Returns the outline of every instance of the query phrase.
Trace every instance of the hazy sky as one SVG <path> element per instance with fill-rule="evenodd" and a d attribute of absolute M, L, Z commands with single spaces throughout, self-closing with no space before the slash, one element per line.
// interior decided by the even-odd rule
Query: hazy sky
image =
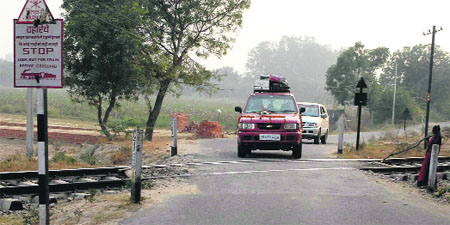
<path fill-rule="evenodd" d="M 431 43 L 431 36 L 423 36 L 423 32 L 431 29 L 433 25 L 442 26 L 444 30 L 436 34 L 436 44 L 440 45 L 445 51 L 450 51 L 450 1 L 446 0 L 369 0 L 253 0 L 250 9 L 244 13 L 244 21 L 242 29 L 238 34 L 236 41 L 228 54 L 220 59 L 212 57 L 203 63 L 209 68 L 213 69 L 225 66 L 230 66 L 241 72 L 244 72 L 248 51 L 263 41 L 278 41 L 282 35 L 294 35 L 298 36 L 307 35 L 315 37 L 319 43 L 329 45 L 334 49 L 339 49 L 350 46 L 357 41 L 361 41 L 369 48 L 374 48 L 382 46 L 389 47 L 392 51 L 410 45 Z M 18 17 L 26 0 L 2 0 L 3 4 L 2 11 L 0 15 L 0 25 L 4 28 L 0 35 L 0 57 L 4 58 L 13 51 L 13 19 Z M 62 0 L 46 0 L 51 11 L 56 18 L 60 18 Z"/>

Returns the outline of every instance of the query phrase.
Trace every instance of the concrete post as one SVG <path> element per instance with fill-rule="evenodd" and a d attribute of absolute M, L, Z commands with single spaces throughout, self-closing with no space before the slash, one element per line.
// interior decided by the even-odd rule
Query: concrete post
<path fill-rule="evenodd" d="M 133 134 L 133 138 L 132 161 L 132 175 L 131 180 L 132 184 L 131 193 L 131 201 L 134 203 L 139 203 L 141 198 L 141 185 L 142 163 L 142 157 L 143 135 L 143 130 L 137 129 L 135 129 Z"/>
<path fill-rule="evenodd" d="M 171 156 L 173 156 L 177 155 L 177 118 L 175 117 L 171 117 Z"/>
<path fill-rule="evenodd" d="M 438 158 L 440 147 L 438 144 L 433 144 L 432 149 L 430 163 L 428 181 L 428 189 L 431 190 L 435 190 L 436 188 L 436 174 L 437 170 Z"/>
<path fill-rule="evenodd" d="M 342 154 L 343 150 L 343 143 L 345 127 L 345 117 L 344 113 L 342 113 L 339 118 L 337 122 L 339 134 L 338 141 L 338 154 Z"/>
<path fill-rule="evenodd" d="M 33 89 L 28 87 L 27 92 L 27 118 L 26 137 L 26 156 L 27 158 L 31 158 L 33 154 L 34 131 L 33 112 Z"/>

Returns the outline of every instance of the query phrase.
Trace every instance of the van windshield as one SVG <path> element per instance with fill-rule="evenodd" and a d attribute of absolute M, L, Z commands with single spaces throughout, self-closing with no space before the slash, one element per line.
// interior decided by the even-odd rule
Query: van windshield
<path fill-rule="evenodd" d="M 297 113 L 298 111 L 295 101 L 292 96 L 286 95 L 287 96 L 281 95 L 254 95 L 249 97 L 244 113 L 259 113 L 263 111 L 274 113 Z"/>
<path fill-rule="evenodd" d="M 305 111 L 302 113 L 300 114 L 303 116 L 307 116 L 318 117 L 319 115 L 319 109 L 318 105 L 299 105 L 299 108 L 305 108 Z"/>

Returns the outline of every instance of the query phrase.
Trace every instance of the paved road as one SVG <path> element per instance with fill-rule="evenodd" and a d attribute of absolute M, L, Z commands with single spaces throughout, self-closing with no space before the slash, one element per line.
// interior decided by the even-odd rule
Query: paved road
<path fill-rule="evenodd" d="M 450 214 L 447 207 L 424 200 L 416 194 L 390 187 L 375 181 L 357 169 L 364 162 L 328 162 L 314 161 L 310 159 L 334 158 L 333 153 L 337 151 L 337 136 L 330 136 L 328 145 L 317 145 L 305 141 L 302 160 L 291 160 L 291 152 L 273 151 L 257 151 L 248 158 L 266 162 L 254 163 L 226 164 L 201 166 L 196 169 L 196 173 L 216 173 L 212 175 L 191 177 L 186 181 L 197 186 L 201 193 L 176 196 L 135 214 L 129 219 L 124 220 L 121 224 L 334 224 L 450 224 Z M 236 155 L 236 139 L 231 139 L 198 140 L 197 146 L 200 151 L 193 157 L 198 161 L 240 160 Z M 364 137 L 369 138 L 380 133 L 364 133 Z M 347 141 L 351 141 L 352 135 L 347 135 Z"/>

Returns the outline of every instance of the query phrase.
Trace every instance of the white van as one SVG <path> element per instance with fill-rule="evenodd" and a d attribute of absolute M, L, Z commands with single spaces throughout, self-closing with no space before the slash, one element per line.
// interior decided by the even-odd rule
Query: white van
<path fill-rule="evenodd" d="M 328 113 L 325 106 L 321 104 L 316 103 L 304 102 L 297 102 L 299 109 L 303 108 L 306 110 L 301 113 L 302 117 L 303 130 L 302 135 L 302 139 L 314 139 L 314 144 L 319 144 L 319 139 L 322 144 L 326 144 L 327 139 L 329 131 L 329 118 Z"/>

